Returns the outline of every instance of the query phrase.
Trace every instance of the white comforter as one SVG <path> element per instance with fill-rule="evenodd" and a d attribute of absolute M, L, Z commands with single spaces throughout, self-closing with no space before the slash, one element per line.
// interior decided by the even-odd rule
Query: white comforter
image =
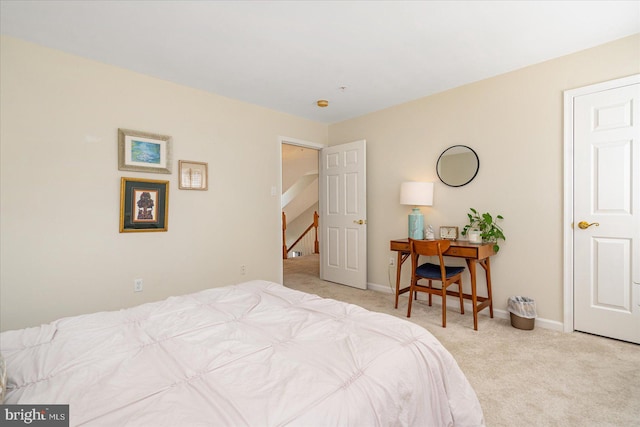
<path fill-rule="evenodd" d="M 484 426 L 479 400 L 450 353 L 425 329 L 402 319 L 366 310 L 360 307 L 303 293 L 266 281 L 252 281 L 238 285 L 211 289 L 115 312 L 104 312 L 62 319 L 43 326 L 0 333 L 0 350 L 7 361 L 8 387 L 5 403 L 32 404 L 70 404 L 70 425 L 123 426 L 274 426 L 289 425 L 312 426 Z"/>

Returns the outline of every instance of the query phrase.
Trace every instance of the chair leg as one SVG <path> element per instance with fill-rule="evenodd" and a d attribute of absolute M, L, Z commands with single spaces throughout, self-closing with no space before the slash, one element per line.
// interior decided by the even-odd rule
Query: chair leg
<path fill-rule="evenodd" d="M 428 295 L 428 305 L 431 306 L 432 306 L 432 295 L 430 292 Z M 428 280 L 428 286 L 431 290 L 432 288 L 432 280 Z"/>
<path fill-rule="evenodd" d="M 460 279 L 457 283 L 459 287 L 459 292 L 460 308 L 461 314 L 464 314 L 463 292 L 462 285 L 462 280 Z"/>
<path fill-rule="evenodd" d="M 444 283 L 442 285 L 442 326 L 446 328 L 446 287 Z"/>
<path fill-rule="evenodd" d="M 417 299 L 417 291 L 413 290 L 415 289 L 414 286 L 415 281 L 412 279 L 410 287 L 408 302 L 407 318 L 409 318 L 411 314 L 412 302 L 413 298 L 410 296 L 415 293 Z"/>

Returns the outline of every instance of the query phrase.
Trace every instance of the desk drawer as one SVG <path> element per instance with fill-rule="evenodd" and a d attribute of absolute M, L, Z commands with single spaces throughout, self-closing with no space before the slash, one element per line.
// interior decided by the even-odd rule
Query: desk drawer
<path fill-rule="evenodd" d="M 447 256 L 452 256 L 470 258 L 478 258 L 478 253 L 477 248 L 467 247 L 451 247 L 443 254 Z"/>
<path fill-rule="evenodd" d="M 394 251 L 403 252 L 408 252 L 410 251 L 410 247 L 408 242 L 391 241 L 390 244 L 390 250 Z"/>

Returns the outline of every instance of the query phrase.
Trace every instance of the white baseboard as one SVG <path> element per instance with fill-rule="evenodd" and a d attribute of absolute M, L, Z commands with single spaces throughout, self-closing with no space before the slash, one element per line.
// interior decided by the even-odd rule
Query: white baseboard
<path fill-rule="evenodd" d="M 551 320 L 537 317 L 535 323 L 538 326 L 542 328 L 562 332 L 564 332 L 564 324 L 561 322 Z M 366 289 L 390 294 L 395 294 L 395 289 L 390 288 L 392 287 L 371 283 L 368 283 Z M 510 313 L 507 311 L 494 308 L 494 317 L 505 319 L 510 319 Z M 447 307 L 458 307 L 457 302 L 452 299 L 447 299 Z M 465 301 L 465 310 L 472 310 L 470 302 Z M 479 313 L 481 315 L 489 316 L 488 310 L 484 310 Z M 427 298 L 424 294 L 418 293 L 418 299 Z M 402 298 L 408 297 L 408 292 L 399 296 Z"/>

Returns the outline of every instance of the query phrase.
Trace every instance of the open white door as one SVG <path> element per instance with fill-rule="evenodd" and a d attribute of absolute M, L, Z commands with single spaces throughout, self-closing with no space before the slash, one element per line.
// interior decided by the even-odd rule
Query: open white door
<path fill-rule="evenodd" d="M 640 344 L 640 83 L 635 83 L 574 97 L 574 226 L 573 233 L 574 255 L 574 329 Z"/>
<path fill-rule="evenodd" d="M 321 279 L 363 289 L 367 289 L 367 229 L 366 220 L 367 216 L 366 197 L 366 140 L 353 142 L 325 148 L 320 151 L 319 190 L 319 227 L 321 235 L 320 242 L 320 275 Z"/>

